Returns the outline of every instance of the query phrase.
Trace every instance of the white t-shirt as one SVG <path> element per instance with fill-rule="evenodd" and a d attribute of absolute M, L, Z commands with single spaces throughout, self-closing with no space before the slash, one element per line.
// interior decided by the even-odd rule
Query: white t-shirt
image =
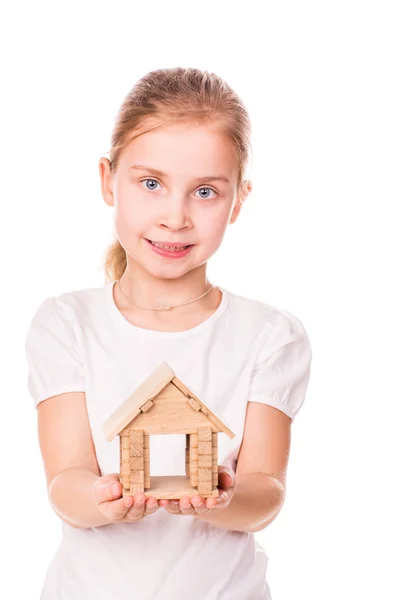
<path fill-rule="evenodd" d="M 223 432 L 218 434 L 218 465 L 227 464 L 235 470 L 244 428 L 247 402 L 254 401 L 274 406 L 294 419 L 304 401 L 309 378 L 312 351 L 309 340 L 301 321 L 291 313 L 256 300 L 240 296 L 220 287 L 223 295 L 220 305 L 210 317 L 191 329 L 175 332 L 162 332 L 141 328 L 130 323 L 113 302 L 113 280 L 100 287 L 78 290 L 47 298 L 40 304 L 30 324 L 26 340 L 26 353 L 29 369 L 27 386 L 36 406 L 50 396 L 73 391 L 85 391 L 89 419 L 101 475 L 119 472 L 119 435 L 108 443 L 102 433 L 102 422 L 163 362 L 167 362 L 177 377 L 201 399 L 232 429 L 237 436 L 230 440 Z M 157 512 L 133 523 L 117 523 L 85 529 L 74 528 L 61 521 L 62 540 L 48 569 L 41 596 L 41 600 L 234 600 L 269 600 L 270 592 L 266 577 L 268 557 L 252 533 L 224 529 L 210 524 L 194 516 L 175 516 L 160 508 Z M 185 475 L 185 435 L 150 435 L 151 475 Z"/>

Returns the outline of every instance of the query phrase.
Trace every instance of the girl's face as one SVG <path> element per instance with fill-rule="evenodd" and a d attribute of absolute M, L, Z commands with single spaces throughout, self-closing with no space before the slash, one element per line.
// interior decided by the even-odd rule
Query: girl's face
<path fill-rule="evenodd" d="M 105 162 L 101 158 L 100 167 L 103 184 L 102 188 L 104 200 L 114 208 L 114 222 L 118 238 L 127 253 L 128 263 L 137 263 L 154 276 L 164 278 L 177 278 L 208 261 L 221 244 L 227 225 L 234 222 L 237 218 L 244 195 L 239 198 L 236 192 L 238 173 L 238 161 L 229 142 L 218 131 L 206 126 L 173 125 L 148 132 L 133 140 L 122 152 L 115 174 L 110 175 Z M 162 256 L 156 252 L 147 240 L 174 245 L 192 245 L 188 253 L 179 258 Z"/>

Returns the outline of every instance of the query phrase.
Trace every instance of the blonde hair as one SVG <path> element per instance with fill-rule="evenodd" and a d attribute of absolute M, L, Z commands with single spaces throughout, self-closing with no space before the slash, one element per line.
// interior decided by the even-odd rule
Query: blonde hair
<path fill-rule="evenodd" d="M 197 125 L 216 125 L 221 133 L 232 143 L 232 147 L 238 159 L 239 167 L 237 190 L 243 185 L 245 172 L 249 162 L 251 147 L 251 125 L 248 113 L 241 99 L 226 82 L 214 73 L 194 68 L 177 67 L 160 69 L 149 72 L 135 84 L 124 100 L 117 114 L 111 137 L 111 148 L 109 152 L 110 170 L 115 171 L 120 156 L 125 147 L 135 138 L 147 132 L 167 124 L 186 123 Z M 127 266 L 126 252 L 116 237 L 106 250 L 103 265 L 106 282 L 121 278 Z"/>

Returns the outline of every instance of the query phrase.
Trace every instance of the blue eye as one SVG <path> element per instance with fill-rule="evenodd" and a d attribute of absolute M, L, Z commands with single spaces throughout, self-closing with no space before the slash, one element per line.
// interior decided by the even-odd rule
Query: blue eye
<path fill-rule="evenodd" d="M 204 190 L 208 190 L 212 191 L 216 196 L 218 194 L 212 189 L 208 187 L 201 187 L 203 188 L 198 188 L 200 189 L 196 191 Z M 200 196 L 204 199 L 209 199 L 209 195 L 208 197 L 202 196 Z"/>
<path fill-rule="evenodd" d="M 152 178 L 148 178 L 141 180 L 141 182 L 139 183 L 150 182 L 148 181 L 154 182 L 157 184 L 159 184 L 160 183 L 156 180 Z M 207 187 L 198 188 L 200 189 L 196 191 L 204 190 L 208 190 L 212 191 L 216 196 L 217 194 L 217 192 L 211 188 Z M 146 189 L 150 191 L 152 191 L 156 188 L 153 187 L 149 188 L 146 184 Z M 200 196 L 204 199 L 209 199 L 209 196 Z"/>
<path fill-rule="evenodd" d="M 149 178 L 142 180 L 141 183 L 151 181 L 157 183 L 158 183 L 155 179 Z M 152 190 L 155 188 L 148 188 L 146 185 L 146 189 Z"/>

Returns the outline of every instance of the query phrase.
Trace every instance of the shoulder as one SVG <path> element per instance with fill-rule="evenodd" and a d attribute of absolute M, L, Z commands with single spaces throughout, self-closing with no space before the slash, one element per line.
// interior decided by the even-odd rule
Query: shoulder
<path fill-rule="evenodd" d="M 293 343 L 297 344 L 301 343 L 303 347 L 307 346 L 311 352 L 311 347 L 306 327 L 302 319 L 292 311 L 257 299 L 237 294 L 230 291 L 228 291 L 232 315 L 235 315 L 235 322 L 239 324 L 239 328 L 253 331 L 257 347 L 272 353 L 278 348 Z"/>
<path fill-rule="evenodd" d="M 230 308 L 231 312 L 239 322 L 254 322 L 259 324 L 264 323 L 268 323 L 273 324 L 279 311 L 277 307 L 257 299 L 238 294 L 224 288 L 228 296 Z"/>
<path fill-rule="evenodd" d="M 276 334 L 281 330 L 290 330 L 294 333 L 305 333 L 305 328 L 303 323 L 299 317 L 291 311 L 257 299 L 241 295 L 228 291 L 231 309 L 240 320 L 256 323 L 259 327 L 260 334 L 268 335 L 273 332 Z"/>
<path fill-rule="evenodd" d="M 78 289 L 62 293 L 58 295 L 45 297 L 36 308 L 31 321 L 46 320 L 54 320 L 61 319 L 67 321 L 75 319 L 82 314 L 102 306 L 101 299 L 105 292 L 105 286 Z"/>
<path fill-rule="evenodd" d="M 48 339 L 52 337 L 57 337 L 61 339 L 68 340 L 72 339 L 76 340 L 81 337 L 82 331 L 86 325 L 91 325 L 96 314 L 104 310 L 105 304 L 102 299 L 105 290 L 103 285 L 103 287 L 78 289 L 47 297 L 42 300 L 36 307 L 28 325 L 27 341 L 29 342 L 34 339 Z M 100 315 L 100 322 L 104 321 L 103 315 Z"/>

